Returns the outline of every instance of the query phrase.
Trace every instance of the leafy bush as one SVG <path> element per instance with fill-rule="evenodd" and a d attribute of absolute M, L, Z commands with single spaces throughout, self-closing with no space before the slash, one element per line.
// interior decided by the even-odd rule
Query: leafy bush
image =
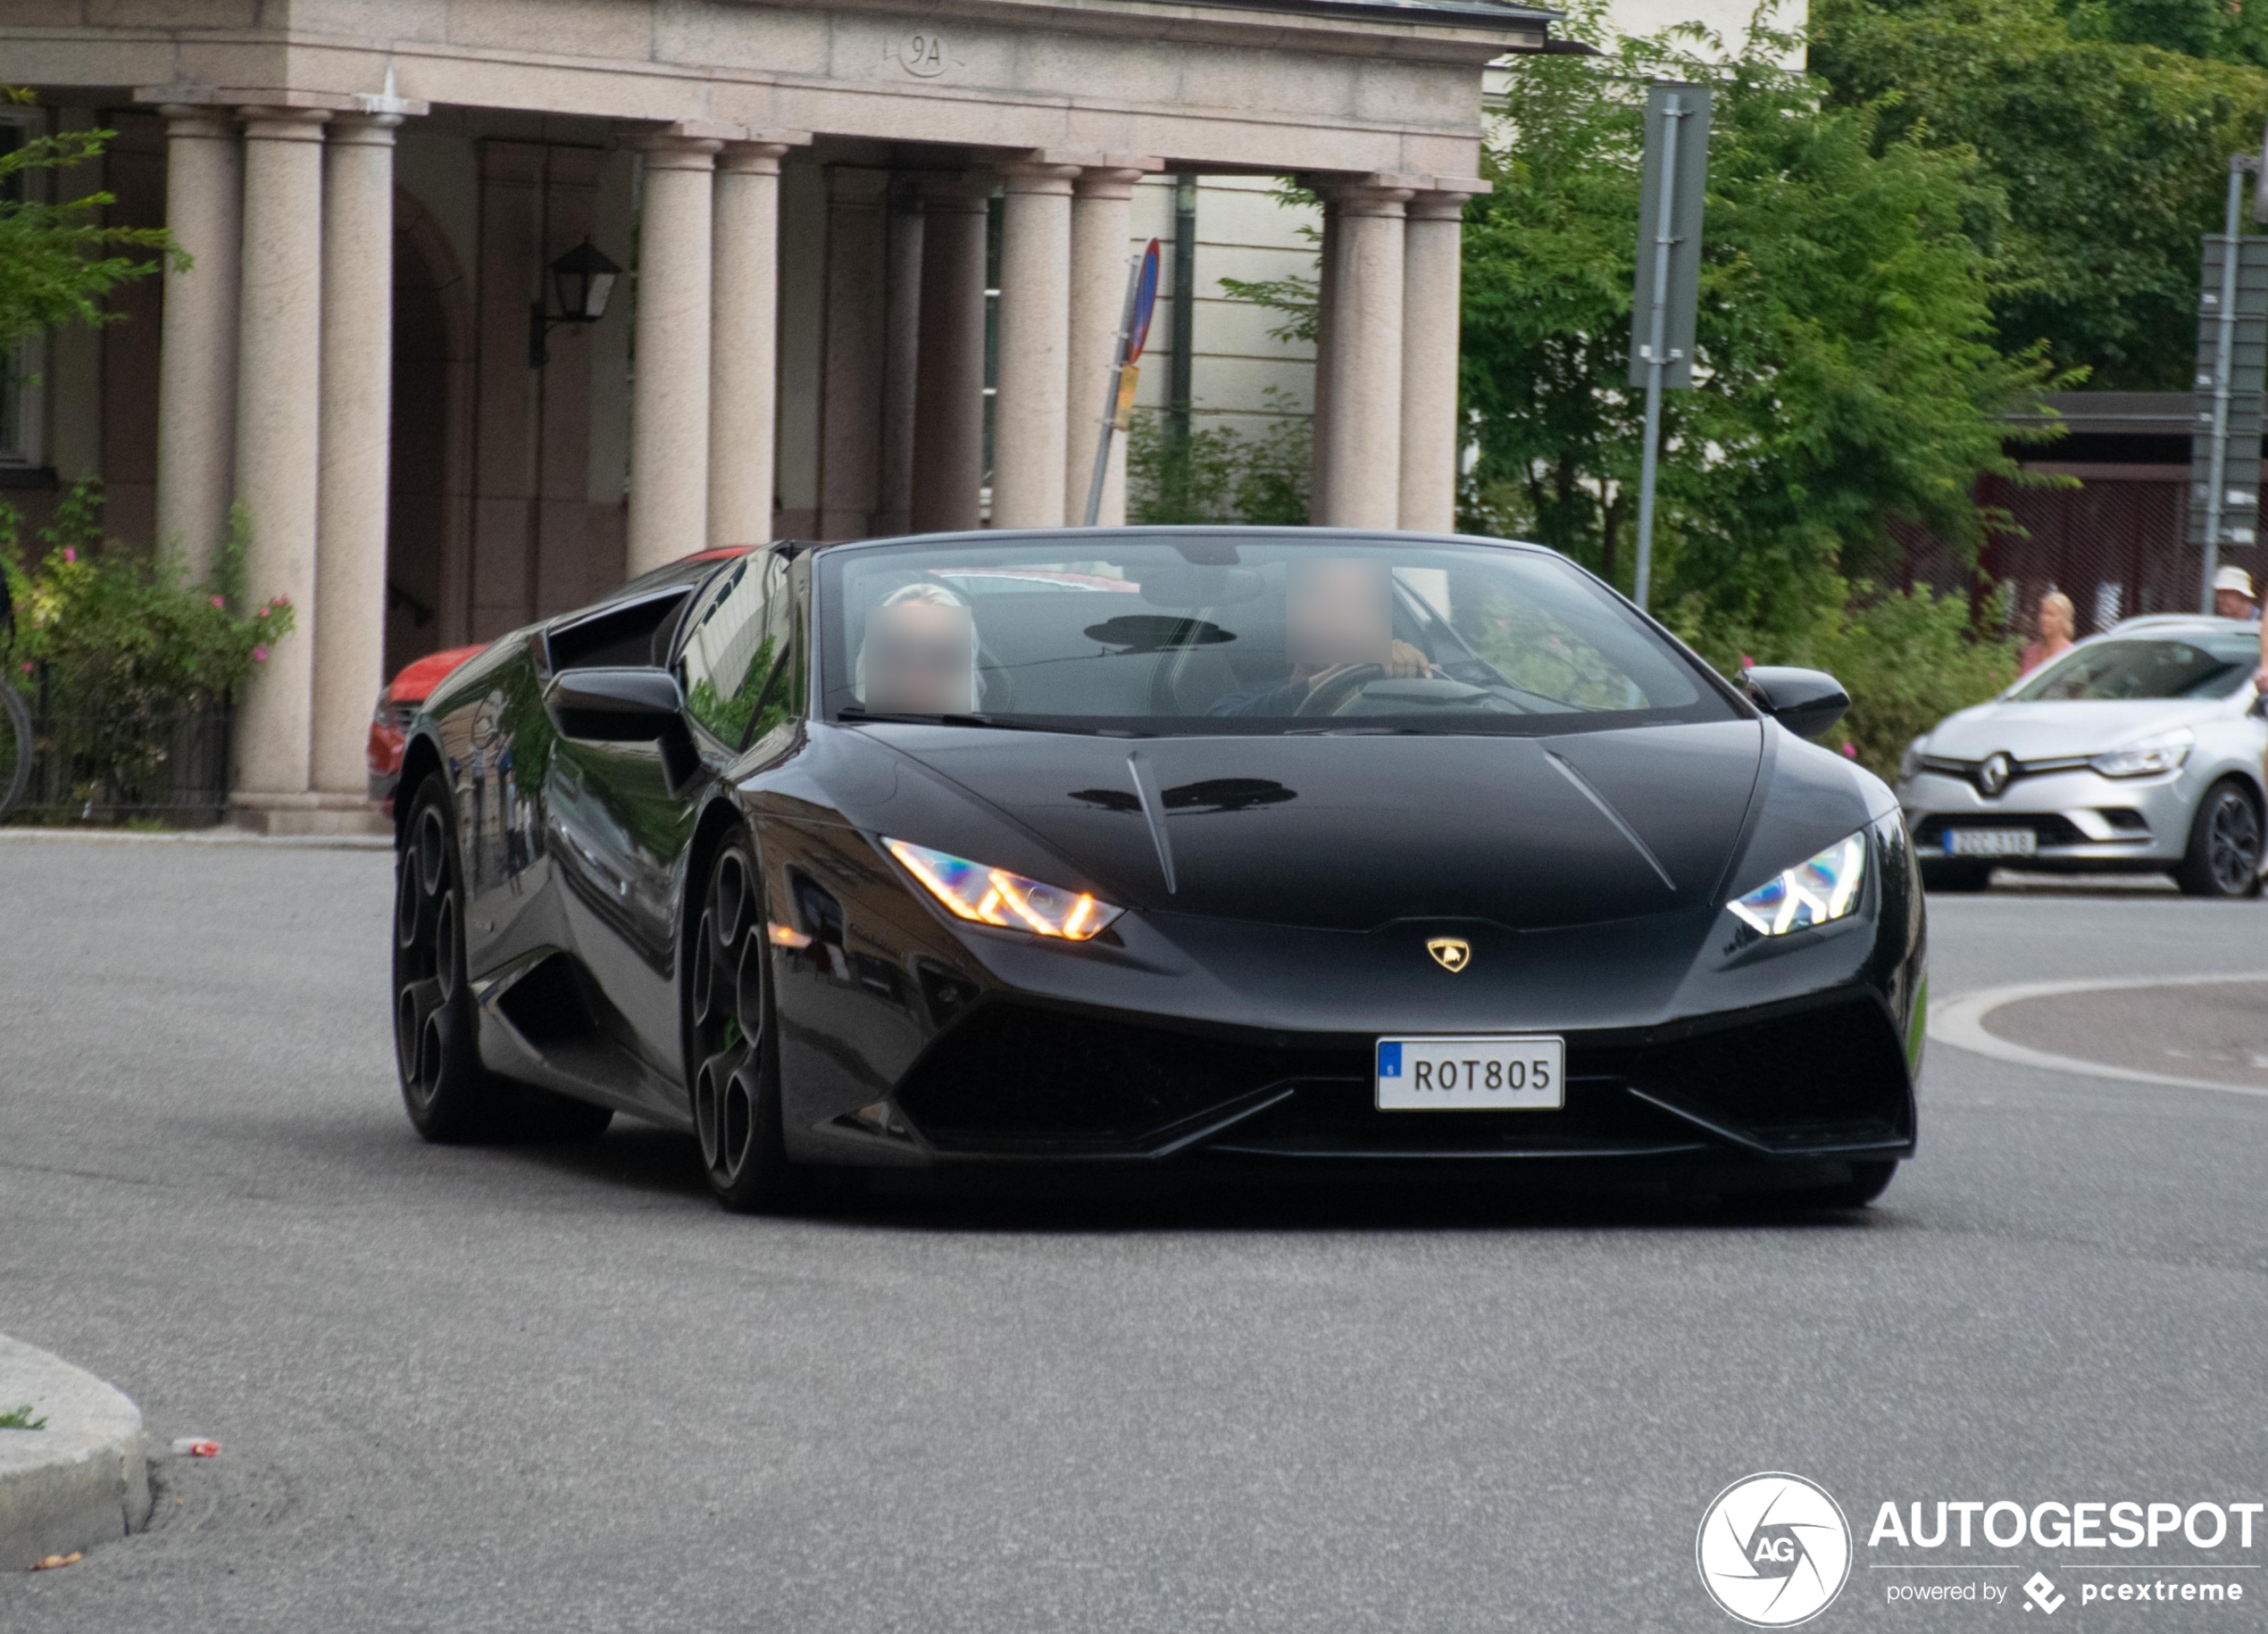
<path fill-rule="evenodd" d="M 113 806 L 157 803 L 175 723 L 234 702 L 244 680 L 294 627 L 294 608 L 280 596 L 248 613 L 241 611 L 243 560 L 249 518 L 238 507 L 211 581 L 188 585 L 177 556 L 139 553 L 102 536 L 100 485 L 80 482 L 65 495 L 53 524 L 38 531 L 38 550 L 25 550 L 21 513 L 0 503 L 0 561 L 17 614 L 13 633 L 0 627 L 0 663 L 46 725 L 38 746 L 52 766 L 63 766 L 74 804 Z"/>
<path fill-rule="evenodd" d="M 1851 711 L 1827 740 L 1886 779 L 1893 779 L 1905 746 L 1947 715 L 1991 697 L 2014 679 L 2019 654 L 2015 642 L 1981 632 L 2000 629 L 2003 588 L 1975 612 L 1964 594 L 1935 595 L 1926 584 L 1911 591 L 1881 591 L 1863 580 L 1841 604 L 1795 636 L 1737 629 L 1705 616 L 1705 608 L 1693 598 L 1666 612 L 1664 620 L 1724 674 L 1736 677 L 1747 663 L 1792 664 L 1825 670 L 1840 680 L 1854 700 Z"/>
<path fill-rule="evenodd" d="M 1287 407 L 1276 388 L 1265 394 L 1278 416 L 1257 436 L 1247 437 L 1223 425 L 1192 429 L 1185 438 L 1177 438 L 1162 411 L 1138 411 L 1128 435 L 1130 521 L 1146 523 L 1245 523 L 1257 525 L 1305 526 L 1308 518 L 1312 440 L 1312 421 Z"/>

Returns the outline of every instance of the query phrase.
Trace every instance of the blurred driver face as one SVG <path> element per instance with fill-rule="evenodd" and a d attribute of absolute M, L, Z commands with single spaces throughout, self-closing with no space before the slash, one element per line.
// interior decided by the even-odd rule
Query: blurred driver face
<path fill-rule="evenodd" d="M 1293 562 L 1288 572 L 1286 596 L 1287 647 L 1293 663 L 1318 671 L 1344 664 L 1386 663 L 1391 656 L 1392 631 L 1388 566 L 1384 561 L 1327 557 Z"/>
<path fill-rule="evenodd" d="M 975 637 L 970 608 L 924 598 L 889 601 L 869 613 L 860 659 L 861 698 L 866 707 L 878 712 L 926 713 L 964 713 L 975 709 Z"/>

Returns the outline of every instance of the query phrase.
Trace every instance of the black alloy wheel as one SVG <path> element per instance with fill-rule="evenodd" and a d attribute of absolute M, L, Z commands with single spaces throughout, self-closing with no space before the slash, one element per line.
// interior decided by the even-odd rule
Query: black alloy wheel
<path fill-rule="evenodd" d="M 720 1204 L 735 1213 L 773 1212 L 805 1204 L 812 1195 L 811 1176 L 788 1162 L 784 1150 L 769 968 L 770 954 L 758 879 L 746 840 L 737 835 L 720 847 L 710 866 L 686 966 L 685 992 L 691 1108 L 705 1174 Z"/>
<path fill-rule="evenodd" d="M 1926 891 L 1954 893 L 1980 892 L 1989 888 L 1994 864 L 1989 861 L 1974 859 L 1923 856 L 1920 860 L 1922 882 Z"/>
<path fill-rule="evenodd" d="M 2255 895 L 2259 891 L 2263 846 L 2262 815 L 2250 793 L 2235 779 L 2217 782 L 2207 792 L 2194 818 L 2187 853 L 2173 876 L 2185 895 L 2233 899 Z"/>
<path fill-rule="evenodd" d="M 502 1079 L 479 1061 L 476 1001 L 466 971 L 462 874 L 447 787 L 437 771 L 419 786 L 398 851 L 393 945 L 394 1029 L 400 1087 L 411 1123 L 426 1140 L 450 1143 L 506 1139 L 569 1141 L 595 1138 L 608 1128 L 613 1112 Z"/>
<path fill-rule="evenodd" d="M 1740 1197 L 1738 1201 L 1746 1207 L 1772 1213 L 1856 1210 L 1870 1205 L 1888 1189 L 1898 1166 L 1897 1160 L 1858 1161 L 1848 1163 L 1849 1178 L 1844 1182 L 1789 1189 L 1755 1192 Z"/>

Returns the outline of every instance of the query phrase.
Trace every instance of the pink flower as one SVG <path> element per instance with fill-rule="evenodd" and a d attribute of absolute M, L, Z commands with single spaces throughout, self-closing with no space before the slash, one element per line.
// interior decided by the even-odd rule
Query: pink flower
<path fill-rule="evenodd" d="M 1857 759 L 1857 751 L 1855 744 L 1849 741 L 1845 741 L 1841 746 L 1841 751 L 1847 758 Z"/>
<path fill-rule="evenodd" d="M 75 563 L 77 559 L 75 548 L 67 546 L 63 550 L 63 555 L 66 563 Z"/>
<path fill-rule="evenodd" d="M 251 654 L 252 659 L 255 663 L 266 662 L 269 656 L 269 653 L 266 646 L 254 646 Z"/>
<path fill-rule="evenodd" d="M 33 672 L 34 665 L 31 661 L 24 661 L 21 665 L 21 672 L 28 674 Z"/>
<path fill-rule="evenodd" d="M 211 604 L 214 608 L 224 609 L 225 605 L 224 599 L 221 596 L 215 595 L 211 597 Z"/>
<path fill-rule="evenodd" d="M 1739 666 L 1744 669 L 1755 667 L 1755 660 L 1751 656 L 1744 654 L 1739 659 Z"/>
<path fill-rule="evenodd" d="M 263 605 L 255 615 L 259 619 L 265 619 L 269 617 L 271 609 Z"/>

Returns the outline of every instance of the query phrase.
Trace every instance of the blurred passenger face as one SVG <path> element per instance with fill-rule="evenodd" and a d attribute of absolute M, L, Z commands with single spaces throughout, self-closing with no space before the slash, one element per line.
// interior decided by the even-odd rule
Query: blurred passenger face
<path fill-rule="evenodd" d="M 2048 641 L 2071 639 L 2073 634 L 2072 617 L 2066 605 L 2060 598 L 2050 597 L 2042 599 L 2038 614 L 2038 627 L 2041 638 Z"/>
<path fill-rule="evenodd" d="M 1388 566 L 1383 561 L 1327 557 L 1293 562 L 1288 570 L 1286 594 L 1287 647 L 1293 663 L 1315 671 L 1352 663 L 1385 663 L 1389 658 L 1392 641 L 1390 577 Z"/>
<path fill-rule="evenodd" d="M 974 709 L 975 633 L 970 608 L 921 601 L 910 601 L 875 607 L 868 616 L 862 654 L 864 707 L 876 712 L 928 713 L 964 713 Z"/>
<path fill-rule="evenodd" d="M 2218 616 L 2233 620 L 2248 621 L 2254 616 L 2255 610 L 2251 600 L 2241 592 L 2228 588 L 2222 588 L 2215 591 L 2215 612 Z"/>

